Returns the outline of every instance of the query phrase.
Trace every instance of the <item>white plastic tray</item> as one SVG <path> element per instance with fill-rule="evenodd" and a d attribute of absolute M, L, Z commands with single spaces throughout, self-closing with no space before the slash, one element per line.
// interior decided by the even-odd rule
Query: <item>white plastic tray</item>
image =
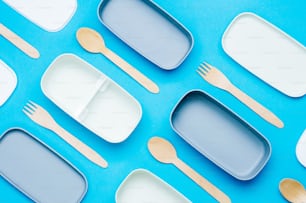
<path fill-rule="evenodd" d="M 296 155 L 299 162 L 305 167 L 306 167 L 306 129 L 305 129 L 298 142 L 296 148 Z"/>
<path fill-rule="evenodd" d="M 74 14 L 76 10 L 77 6 L 77 0 L 4 0 L 5 4 L 6 3 L 22 15 L 37 25 L 46 30 L 50 32 L 55 32 L 61 30 L 67 24 Z"/>
<path fill-rule="evenodd" d="M 222 45 L 225 52 L 246 69 L 264 81 L 285 94 L 292 97 L 300 97 L 306 94 L 306 52 L 305 47 L 282 31 L 268 22 L 252 13 L 242 13 L 235 18 L 224 33 L 222 41 Z"/>
<path fill-rule="evenodd" d="M 15 90 L 17 83 L 17 77 L 13 70 L 6 64 L 1 60 L 0 61 L 0 107 L 4 104 L 13 92 Z"/>
<path fill-rule="evenodd" d="M 119 187 L 116 193 L 116 203 L 159 203 L 190 203 L 192 202 L 185 197 L 168 184 L 150 172 L 146 170 L 142 169 L 137 169 L 132 171 L 122 183 Z"/>
<path fill-rule="evenodd" d="M 41 87 L 45 95 L 64 111 L 84 126 L 102 138 L 109 142 L 114 143 L 122 142 L 129 136 L 139 123 L 142 115 L 142 110 L 140 104 L 129 94 L 114 82 L 102 73 L 86 62 L 75 55 L 69 54 L 63 54 L 55 59 L 43 76 L 41 83 Z"/>

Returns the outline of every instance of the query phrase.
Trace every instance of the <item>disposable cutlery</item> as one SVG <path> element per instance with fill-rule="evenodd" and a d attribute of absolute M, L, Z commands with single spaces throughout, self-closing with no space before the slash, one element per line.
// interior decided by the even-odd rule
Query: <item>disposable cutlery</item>
<path fill-rule="evenodd" d="M 36 123 L 52 131 L 58 135 L 78 151 L 91 161 L 100 166 L 105 169 L 108 165 L 108 164 L 100 155 L 88 146 L 82 142 L 59 125 L 47 111 L 43 108 L 37 104 L 31 101 L 29 101 L 24 108 L 23 111 L 26 115 Z"/>
<path fill-rule="evenodd" d="M 116 54 L 106 47 L 104 41 L 102 37 L 99 33 L 92 29 L 86 28 L 80 28 L 77 32 L 77 39 L 80 44 L 83 48 L 89 52 L 94 53 L 100 53 L 102 54 L 110 60 L 135 80 L 141 85 L 149 91 L 153 93 L 158 93 L 159 91 L 159 87 L 151 80 L 120 57 Z"/>
<path fill-rule="evenodd" d="M 284 124 L 276 115 L 256 101 L 243 92 L 231 83 L 229 79 L 220 71 L 218 69 L 207 63 L 202 63 L 198 69 L 197 71 L 200 76 L 209 83 L 219 88 L 228 92 L 234 96 L 250 108 L 255 112 L 261 117 L 270 123 L 279 128 L 283 128 Z"/>
<path fill-rule="evenodd" d="M 1 35 L 9 41 L 26 54 L 30 57 L 36 59 L 40 57 L 40 54 L 36 48 L 35 48 L 23 39 L 8 28 L 1 23 L 0 24 L 0 35 Z"/>
<path fill-rule="evenodd" d="M 154 158 L 163 163 L 169 164 L 173 164 L 190 178 L 201 187 L 205 190 L 220 203 L 229 203 L 231 202 L 230 198 L 219 189 L 207 180 L 178 158 L 174 146 L 168 141 L 162 138 L 158 137 L 154 137 L 149 140 L 148 145 L 149 150 Z"/>
<path fill-rule="evenodd" d="M 295 203 L 305 203 L 306 201 L 306 192 L 303 185 L 299 182 L 293 179 L 285 178 L 287 179 L 284 179 L 280 182 L 279 187 L 280 191 L 284 198 L 290 202 Z"/>

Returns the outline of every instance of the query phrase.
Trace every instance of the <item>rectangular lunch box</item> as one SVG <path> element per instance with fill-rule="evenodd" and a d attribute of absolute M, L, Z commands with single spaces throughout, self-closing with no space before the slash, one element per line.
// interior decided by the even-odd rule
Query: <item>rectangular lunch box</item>
<path fill-rule="evenodd" d="M 45 144 L 24 130 L 16 127 L 5 132 L 0 139 L 0 175 L 18 189 L 35 202 L 52 203 L 74 203 L 81 202 L 87 190 L 87 181 L 84 176 L 72 165 Z"/>
<path fill-rule="evenodd" d="M 273 87 L 286 95 L 293 97 L 303 97 L 306 93 L 306 48 L 300 43 L 278 28 L 262 18 L 252 13 L 242 13 L 233 20 L 224 33 L 222 40 L 222 46 L 226 53 L 247 70 Z"/>
<path fill-rule="evenodd" d="M 240 180 L 249 180 L 255 177 L 262 169 L 270 157 L 271 153 L 271 147 L 268 140 L 240 117 L 215 99 L 204 92 L 200 90 L 194 90 L 187 93 L 178 103 L 173 110 L 170 119 L 172 127 L 177 134 L 206 157 L 229 174 Z"/>
<path fill-rule="evenodd" d="M 167 70 L 171 70 L 177 68 L 184 60 L 190 52 L 193 46 L 193 38 L 190 32 L 180 23 L 164 10 L 151 0 L 103 0 L 98 7 L 98 16 L 101 22 L 112 32 L 119 38 L 128 45 L 144 57 L 161 68 Z"/>
<path fill-rule="evenodd" d="M 142 203 L 146 202 L 163 203 L 191 203 L 191 201 L 189 200 L 171 186 L 149 171 L 144 169 L 136 169 L 129 174 L 121 184 L 118 189 L 116 193 L 116 203 Z"/>
<path fill-rule="evenodd" d="M 41 87 L 44 94 L 61 109 L 84 126 L 105 140 L 112 143 L 118 143 L 124 141 L 134 130 L 140 121 L 142 114 L 142 110 L 138 101 L 122 88 L 108 77 L 80 58 L 72 54 L 63 54 L 55 59 L 43 75 L 41 82 Z"/>
<path fill-rule="evenodd" d="M 27 1 L 21 0 L 4 0 L 4 4 L 5 3 L 11 7 L 17 12 L 29 20 L 33 23 L 47 31 L 52 32 L 56 32 L 62 30 L 66 26 L 73 16 L 77 9 L 77 0 L 64 0 L 66 1 L 58 0 L 25 0 Z"/>

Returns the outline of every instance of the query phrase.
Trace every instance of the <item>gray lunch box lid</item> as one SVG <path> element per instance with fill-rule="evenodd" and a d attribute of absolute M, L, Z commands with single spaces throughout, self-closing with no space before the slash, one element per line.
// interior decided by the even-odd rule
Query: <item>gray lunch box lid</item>
<path fill-rule="evenodd" d="M 36 202 L 51 203 L 76 203 L 81 201 L 87 191 L 87 181 L 82 173 L 63 158 L 39 140 L 24 130 L 17 128 L 12 128 L 5 132 L 0 139 L 0 175 L 31 199 Z"/>
<path fill-rule="evenodd" d="M 268 140 L 249 124 L 228 108 L 206 93 L 200 90 L 193 90 L 184 95 L 173 110 L 170 119 L 171 125 L 175 132 L 187 142 L 215 164 L 231 175 L 240 180 L 249 180 L 255 177 L 263 168 L 269 159 L 272 151 L 271 146 Z"/>
<path fill-rule="evenodd" d="M 149 0 L 102 0 L 97 10 L 100 21 L 112 32 L 119 38 L 128 45 L 144 57 L 161 68 L 167 70 L 171 70 L 176 68 L 183 62 L 190 52 L 194 44 L 194 40 L 191 32 L 167 12 L 155 3 Z"/>

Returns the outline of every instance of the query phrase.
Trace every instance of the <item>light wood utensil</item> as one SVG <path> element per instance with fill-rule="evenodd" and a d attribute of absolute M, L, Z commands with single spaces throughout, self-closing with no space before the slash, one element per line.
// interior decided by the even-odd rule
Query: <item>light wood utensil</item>
<path fill-rule="evenodd" d="M 269 110 L 253 99 L 239 89 L 231 83 L 227 77 L 220 71 L 218 69 L 207 63 L 202 63 L 198 69 L 197 71 L 200 76 L 210 84 L 215 86 L 228 92 L 234 96 L 250 108 L 255 112 L 261 117 L 270 123 L 279 128 L 283 128 L 284 127 L 284 123 L 274 114 Z"/>
<path fill-rule="evenodd" d="M 201 187 L 205 190 L 220 203 L 229 203 L 231 202 L 230 198 L 219 189 L 199 174 L 186 164 L 177 157 L 177 155 L 176 151 L 174 147 L 171 143 L 164 139 L 159 137 L 154 137 L 149 140 L 148 145 L 149 150 L 153 157 L 159 161 L 163 163 L 169 164 L 173 164 L 190 178 Z"/>
<path fill-rule="evenodd" d="M 2 24 L 0 22 L 0 35 L 1 35 L 9 41 L 26 54 L 30 57 L 36 59 L 40 57 L 40 54 L 38 50 L 34 48 L 34 47 L 24 40 L 19 36 L 13 32 L 8 28 Z"/>
<path fill-rule="evenodd" d="M 28 102 L 24 108 L 23 111 L 28 117 L 38 124 L 52 131 L 58 135 L 78 151 L 91 161 L 100 166 L 103 168 L 107 168 L 108 164 L 100 155 L 88 146 L 79 140 L 60 126 L 47 111 L 37 104 L 31 101 Z"/>
<path fill-rule="evenodd" d="M 94 53 L 100 53 L 102 54 L 110 60 L 135 80 L 141 85 L 149 91 L 153 93 L 158 93 L 159 91 L 159 87 L 151 80 L 120 57 L 105 46 L 104 40 L 100 34 L 94 30 L 89 28 L 80 28 L 77 32 L 77 39 L 80 44 L 83 48 L 89 52 Z"/>
<path fill-rule="evenodd" d="M 290 202 L 295 203 L 305 203 L 306 201 L 306 192 L 303 185 L 299 182 L 293 179 L 286 178 L 281 181 L 279 185 L 279 189 L 284 198 Z"/>

